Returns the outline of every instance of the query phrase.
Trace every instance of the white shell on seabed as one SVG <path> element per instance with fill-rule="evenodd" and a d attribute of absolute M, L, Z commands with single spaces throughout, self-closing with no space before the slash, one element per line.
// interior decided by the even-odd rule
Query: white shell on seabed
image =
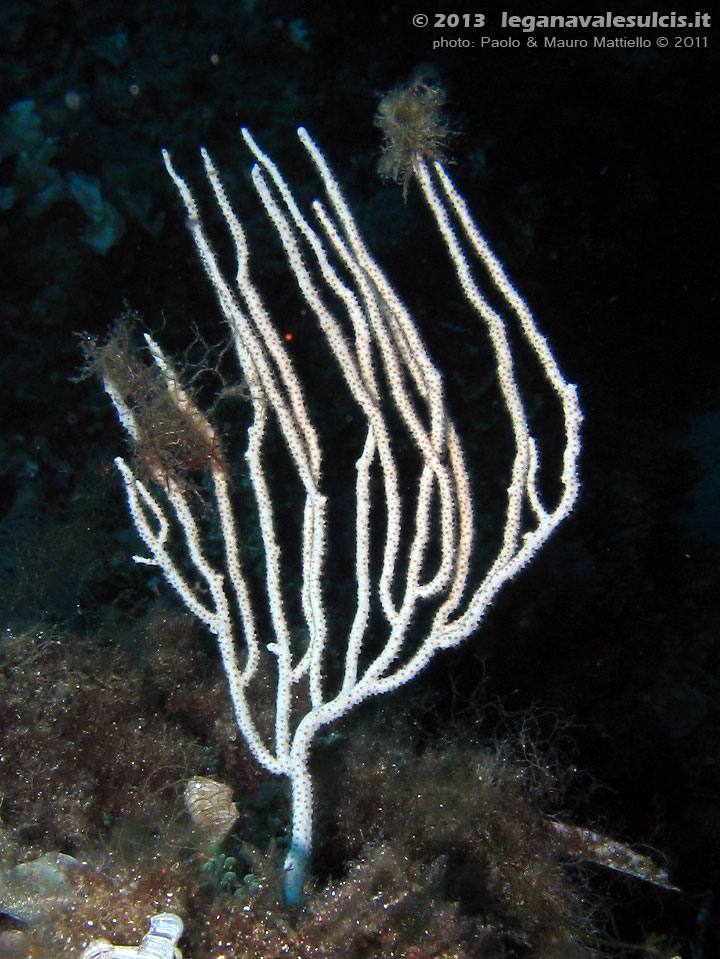
<path fill-rule="evenodd" d="M 174 913 L 160 913 L 150 918 L 150 931 L 143 938 L 138 946 L 127 946 L 115 945 L 104 939 L 98 939 L 91 943 L 83 950 L 80 959 L 182 959 L 182 953 L 176 944 L 183 932 L 183 923 L 180 917 Z"/>

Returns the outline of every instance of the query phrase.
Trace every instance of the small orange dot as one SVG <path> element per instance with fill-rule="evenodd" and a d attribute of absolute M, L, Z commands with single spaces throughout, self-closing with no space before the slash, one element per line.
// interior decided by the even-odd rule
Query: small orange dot
<path fill-rule="evenodd" d="M 294 335 L 290 332 L 285 332 L 284 337 L 285 341 L 288 342 L 292 341 Z"/>

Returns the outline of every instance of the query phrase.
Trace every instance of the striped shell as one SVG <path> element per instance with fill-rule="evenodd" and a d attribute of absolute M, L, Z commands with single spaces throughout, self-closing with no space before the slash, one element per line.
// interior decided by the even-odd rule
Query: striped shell
<path fill-rule="evenodd" d="M 221 843 L 230 831 L 238 818 L 238 812 L 231 798 L 232 792 L 228 785 L 203 777 L 194 777 L 187 782 L 184 789 L 184 801 L 195 830 L 201 834 L 203 841 L 210 843 Z"/>

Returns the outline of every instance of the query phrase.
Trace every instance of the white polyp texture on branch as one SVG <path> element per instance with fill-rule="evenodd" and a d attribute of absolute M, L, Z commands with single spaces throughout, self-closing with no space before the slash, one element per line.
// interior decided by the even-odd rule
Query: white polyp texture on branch
<path fill-rule="evenodd" d="M 202 148 L 205 172 L 235 248 L 236 274 L 227 277 L 210 241 L 195 196 L 163 150 L 163 160 L 185 206 L 192 239 L 229 329 L 250 410 L 244 468 L 263 553 L 264 584 L 252 580 L 236 524 L 236 496 L 219 456 L 206 463 L 223 555 L 206 545 L 197 500 L 173 474 L 152 476 L 155 492 L 118 456 L 132 520 L 148 552 L 136 561 L 157 567 L 188 609 L 216 635 L 239 729 L 259 763 L 290 782 L 292 825 L 286 864 L 286 899 L 299 900 L 312 851 L 314 793 L 308 758 L 318 732 L 365 700 L 405 685 L 442 649 L 455 645 L 472 635 L 498 591 L 527 564 L 572 509 L 577 499 L 581 415 L 576 388 L 565 380 L 544 335 L 476 225 L 443 165 L 416 158 L 415 177 L 442 239 L 462 293 L 489 339 L 514 450 L 496 469 L 509 479 L 498 548 L 481 575 L 473 565 L 478 513 L 462 443 L 448 410 L 442 374 L 435 366 L 413 317 L 365 244 L 339 184 L 314 140 L 300 127 L 298 134 L 324 189 L 325 200 L 312 203 L 312 216 L 303 212 L 281 172 L 245 128 L 241 134 L 254 159 L 251 175 L 257 195 L 285 251 L 287 273 L 328 345 L 328 361 L 357 413 L 358 447 L 354 484 L 344 501 L 354 500 L 354 519 L 339 532 L 354 535 L 354 603 L 345 637 L 331 630 L 325 584 L 331 536 L 322 464 L 334 473 L 337 449 L 324 449 L 296 367 L 252 276 L 252 253 L 211 156 Z M 540 437 L 533 436 L 510 345 L 522 335 L 555 399 L 565 438 L 556 503 L 545 503 L 538 485 Z M 278 521 L 284 505 L 274 501 L 269 432 L 279 435 L 298 484 L 299 556 L 291 555 Z M 148 339 L 150 354 L 171 401 L 209 446 L 219 441 L 212 426 L 154 340 Z M 140 422 L 111 382 L 105 385 L 122 424 L 137 447 L 143 444 Z M 274 683 L 274 723 L 261 722 L 252 682 L 269 682 Z M 414 485 L 400 478 L 407 449 L 418 465 Z M 485 274 L 502 308 L 493 307 L 477 274 Z M 330 659 L 342 678 L 330 689 L 326 670 Z M 287 603 L 285 589 L 299 581 L 299 602 Z M 268 625 L 273 635 L 260 638 L 258 622 Z M 378 621 L 386 633 L 378 640 Z"/>

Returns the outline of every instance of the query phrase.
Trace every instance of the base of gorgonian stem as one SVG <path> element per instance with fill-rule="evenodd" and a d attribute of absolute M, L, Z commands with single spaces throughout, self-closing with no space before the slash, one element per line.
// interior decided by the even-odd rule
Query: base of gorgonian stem
<path fill-rule="evenodd" d="M 309 859 L 307 851 L 302 847 L 293 843 L 290 847 L 285 860 L 284 869 L 284 897 L 288 905 L 296 905 L 301 901 L 303 888 L 307 877 L 307 870 Z"/>

